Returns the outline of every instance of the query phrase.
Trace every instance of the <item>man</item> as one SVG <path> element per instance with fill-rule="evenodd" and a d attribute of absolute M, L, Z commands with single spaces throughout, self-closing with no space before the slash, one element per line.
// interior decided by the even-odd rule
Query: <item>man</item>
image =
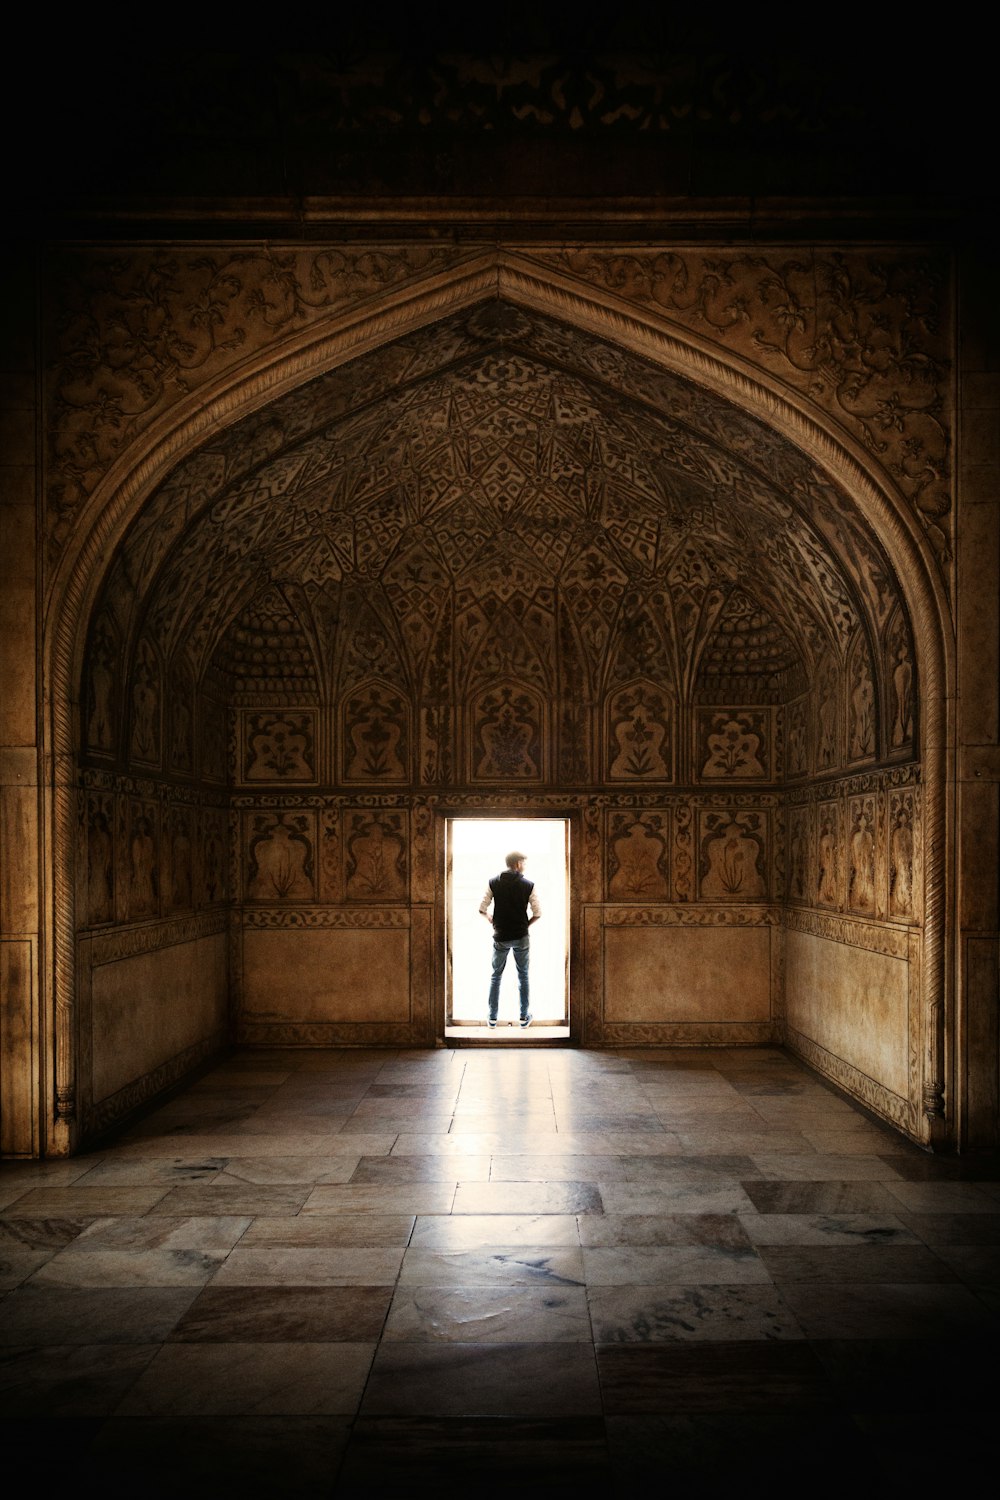
<path fill-rule="evenodd" d="M 529 928 L 542 915 L 533 883 L 522 874 L 527 856 L 515 850 L 506 856 L 506 869 L 490 880 L 478 911 L 492 924 L 494 932 L 494 950 L 488 1004 L 488 1026 L 496 1028 L 501 980 L 509 952 L 513 953 L 518 976 L 520 1007 L 520 1026 L 525 1029 L 533 1019 L 529 1009 Z"/>

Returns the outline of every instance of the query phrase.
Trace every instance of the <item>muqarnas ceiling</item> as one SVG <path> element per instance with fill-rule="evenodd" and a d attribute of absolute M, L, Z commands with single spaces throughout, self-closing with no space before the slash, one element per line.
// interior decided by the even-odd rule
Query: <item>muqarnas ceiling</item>
<path fill-rule="evenodd" d="M 730 401 L 586 331 L 492 300 L 336 368 L 226 430 L 181 463 L 132 524 L 109 573 L 91 633 L 91 665 L 117 679 L 99 735 L 93 729 L 94 682 L 89 683 L 89 749 L 110 756 L 134 743 L 138 677 L 211 689 L 232 706 L 321 706 L 347 743 L 350 715 L 396 714 L 395 780 L 504 780 L 500 739 L 495 776 L 482 776 L 484 735 L 463 751 L 461 724 L 513 712 L 536 737 L 532 781 L 607 779 L 616 760 L 607 715 L 657 717 L 648 695 L 661 695 L 660 719 L 693 722 L 696 704 L 796 704 L 803 724 L 800 773 L 905 753 L 913 747 L 912 711 L 900 705 L 900 665 L 912 704 L 912 637 L 898 585 L 879 543 L 856 507 L 802 451 Z M 332 779 L 365 780 L 346 752 L 330 760 Z M 684 772 L 685 756 L 662 754 L 662 780 Z M 852 694 L 870 721 L 861 731 L 849 715 Z"/>

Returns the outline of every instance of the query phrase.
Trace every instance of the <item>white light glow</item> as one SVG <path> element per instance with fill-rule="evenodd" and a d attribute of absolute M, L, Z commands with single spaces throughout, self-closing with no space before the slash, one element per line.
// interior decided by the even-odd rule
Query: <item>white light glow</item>
<path fill-rule="evenodd" d="M 530 1007 L 536 1024 L 564 1025 L 567 1019 L 568 930 L 567 909 L 568 871 L 568 823 L 561 819 L 466 819 L 449 821 L 450 854 L 449 917 L 451 968 L 451 1014 L 454 1022 L 485 1021 L 493 951 L 492 928 L 477 911 L 491 877 L 503 871 L 507 853 L 516 849 L 527 856 L 524 874 L 535 883 L 543 916 L 530 930 Z M 498 1019 L 502 1023 L 515 1021 L 519 1013 L 516 969 L 511 955 L 503 975 Z"/>

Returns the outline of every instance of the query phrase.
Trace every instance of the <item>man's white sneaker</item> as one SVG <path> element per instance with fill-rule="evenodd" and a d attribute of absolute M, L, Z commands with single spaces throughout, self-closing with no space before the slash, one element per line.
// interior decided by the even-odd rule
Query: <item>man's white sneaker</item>
<path fill-rule="evenodd" d="M 488 1019 L 488 1025 L 490 1029 L 495 1029 L 497 1024 L 496 1020 Z"/>
<path fill-rule="evenodd" d="M 527 1015 L 521 1018 L 519 1024 L 522 1029 L 530 1025 L 533 1018 L 530 1012 Z"/>

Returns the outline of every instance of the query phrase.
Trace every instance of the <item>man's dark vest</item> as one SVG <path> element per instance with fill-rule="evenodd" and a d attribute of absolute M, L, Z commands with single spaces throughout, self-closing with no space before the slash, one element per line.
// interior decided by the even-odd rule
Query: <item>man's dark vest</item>
<path fill-rule="evenodd" d="M 511 940 L 525 937 L 528 932 L 528 922 L 527 907 L 529 898 L 534 888 L 534 883 L 515 871 L 507 869 L 489 881 L 489 887 L 494 899 L 492 921 L 496 937 L 501 940 Z"/>

